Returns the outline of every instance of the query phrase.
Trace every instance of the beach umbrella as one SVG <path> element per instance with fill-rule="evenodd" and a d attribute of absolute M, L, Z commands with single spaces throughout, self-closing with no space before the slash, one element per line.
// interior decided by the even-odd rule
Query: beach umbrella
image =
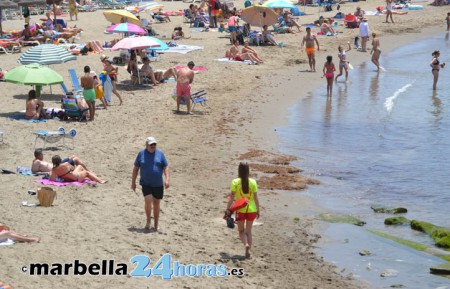
<path fill-rule="evenodd" d="M 134 24 L 139 26 L 143 26 L 142 25 L 140 21 L 136 16 L 129 12 L 125 10 L 107 10 L 109 11 L 104 11 L 103 13 L 106 19 L 110 22 L 114 24 L 124 23 L 125 22 Z"/>
<path fill-rule="evenodd" d="M 161 46 L 156 47 L 152 47 L 149 49 L 156 50 L 168 50 L 169 48 L 169 46 L 163 41 L 157 38 L 149 36 L 144 36 L 158 43 Z"/>
<path fill-rule="evenodd" d="M 285 8 L 292 9 L 296 8 L 296 5 L 292 4 L 292 2 L 288 0 L 270 0 L 268 1 L 261 6 L 263 6 L 268 7 L 273 9 L 278 8 Z"/>
<path fill-rule="evenodd" d="M 145 34 L 149 33 L 144 29 L 137 25 L 130 23 L 118 23 L 120 24 L 115 24 L 106 29 L 107 32 L 116 33 L 130 33 L 141 34 Z"/>
<path fill-rule="evenodd" d="M 159 43 L 147 37 L 128 37 L 121 40 L 114 45 L 111 49 L 112 51 L 123 49 L 141 49 L 153 47 L 159 47 L 160 45 Z"/>
<path fill-rule="evenodd" d="M 19 84 L 32 85 L 36 86 L 36 91 L 38 98 L 40 95 L 41 87 L 44 85 L 60 84 L 64 81 L 62 76 L 47 66 L 42 65 L 34 63 L 17 67 L 9 71 L 5 75 L 5 81 Z"/>
<path fill-rule="evenodd" d="M 20 6 L 35 5 L 41 5 L 46 4 L 46 0 L 12 0 Z"/>
<path fill-rule="evenodd" d="M 256 26 L 261 27 L 265 25 L 271 25 L 277 22 L 278 15 L 270 8 L 263 6 L 259 5 L 255 5 L 244 9 L 242 12 L 241 17 L 245 22 L 253 26 Z"/>
<path fill-rule="evenodd" d="M 154 2 L 153 2 L 138 6 L 129 6 L 125 8 L 128 11 L 135 14 L 138 13 L 145 11 L 154 11 L 165 8 L 164 7 L 164 5 Z"/>
<path fill-rule="evenodd" d="M 36 46 L 31 48 L 22 55 L 18 60 L 19 63 L 24 64 L 28 64 L 35 63 L 45 65 L 58 64 L 63 63 L 74 60 L 77 60 L 77 57 L 68 52 L 67 50 L 60 46 L 52 44 L 41 44 L 43 45 Z"/>
<path fill-rule="evenodd" d="M 11 1 L 1 0 L 0 3 L 0 35 L 3 36 L 2 23 L 3 11 L 1 10 L 5 9 L 14 8 L 18 8 L 18 5 L 15 3 Z"/>

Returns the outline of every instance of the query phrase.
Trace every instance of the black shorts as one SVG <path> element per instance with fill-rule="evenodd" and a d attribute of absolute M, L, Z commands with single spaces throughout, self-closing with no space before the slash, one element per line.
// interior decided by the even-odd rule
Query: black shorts
<path fill-rule="evenodd" d="M 159 199 L 160 200 L 163 198 L 164 188 L 163 186 L 159 187 L 155 187 L 145 186 L 143 184 L 142 188 L 143 196 L 145 197 L 149 195 L 152 195 L 155 199 Z"/>
<path fill-rule="evenodd" d="M 68 163 L 72 165 L 73 166 L 75 166 L 75 164 L 73 160 L 74 159 L 66 158 L 62 160 L 61 163 Z"/>

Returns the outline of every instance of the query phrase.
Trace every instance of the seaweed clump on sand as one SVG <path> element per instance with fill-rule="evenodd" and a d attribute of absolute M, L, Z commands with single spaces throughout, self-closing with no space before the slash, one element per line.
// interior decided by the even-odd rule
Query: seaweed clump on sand
<path fill-rule="evenodd" d="M 435 245 L 438 247 L 450 249 L 450 229 L 443 227 L 437 226 L 433 224 L 421 221 L 413 220 L 412 220 L 410 225 L 413 230 L 415 230 L 427 233 L 435 242 Z"/>

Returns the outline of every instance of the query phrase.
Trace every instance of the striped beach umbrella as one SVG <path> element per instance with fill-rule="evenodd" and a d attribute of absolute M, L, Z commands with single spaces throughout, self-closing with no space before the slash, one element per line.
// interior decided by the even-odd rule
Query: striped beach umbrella
<path fill-rule="evenodd" d="M 44 65 L 48 65 L 64 63 L 70 61 L 75 60 L 78 58 L 70 53 L 62 47 L 57 45 L 51 44 L 41 44 L 43 45 L 36 46 L 31 48 L 22 55 L 17 61 L 22 64 L 27 64 L 36 63 Z"/>

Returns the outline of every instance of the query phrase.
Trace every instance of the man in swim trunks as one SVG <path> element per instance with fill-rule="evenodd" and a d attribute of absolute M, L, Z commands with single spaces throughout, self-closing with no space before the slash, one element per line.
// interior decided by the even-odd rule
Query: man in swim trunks
<path fill-rule="evenodd" d="M 177 84 L 176 88 L 177 98 L 177 114 L 180 110 L 181 99 L 184 99 L 187 106 L 187 114 L 191 114 L 191 104 L 190 97 L 191 91 L 190 93 L 191 86 L 190 86 L 194 79 L 194 73 L 192 70 L 195 66 L 194 62 L 190 61 L 187 65 L 187 67 L 184 67 L 178 70 L 177 75 Z"/>
<path fill-rule="evenodd" d="M 315 65 L 315 42 L 317 45 L 317 51 L 320 51 L 320 47 L 317 39 L 316 36 L 311 34 L 311 28 L 307 26 L 306 30 L 306 34 L 303 38 L 303 40 L 301 45 L 301 49 L 303 49 L 303 47 L 306 43 L 306 51 L 308 58 L 310 68 L 312 72 L 316 72 Z"/>
<path fill-rule="evenodd" d="M 84 67 L 84 72 L 85 74 L 80 78 L 81 86 L 83 89 L 83 96 L 88 105 L 89 109 L 89 121 L 93 121 L 95 116 L 95 106 L 96 96 L 94 86 L 94 80 L 92 75 L 91 74 L 89 65 Z"/>
<path fill-rule="evenodd" d="M 35 158 L 32 162 L 31 171 L 35 174 L 48 174 L 54 166 L 52 164 L 45 161 L 44 160 L 43 151 L 40 149 L 36 149 L 34 153 Z M 87 168 L 85 164 L 78 157 L 74 155 L 71 156 L 62 160 L 62 163 L 68 163 L 73 166 L 81 166 L 85 169 L 87 170 Z"/>

